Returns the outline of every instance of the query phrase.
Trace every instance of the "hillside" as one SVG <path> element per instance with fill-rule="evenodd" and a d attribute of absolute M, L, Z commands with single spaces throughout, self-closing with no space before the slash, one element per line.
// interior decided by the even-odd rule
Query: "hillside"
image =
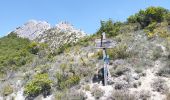
<path fill-rule="evenodd" d="M 144 10 L 141 10 L 137 13 L 129 17 L 126 22 L 114 22 L 110 19 L 107 21 L 101 21 L 101 26 L 95 34 L 91 35 L 87 35 L 82 31 L 74 28 L 71 24 L 65 23 L 60 23 L 53 27 L 45 30 L 33 39 L 29 39 L 26 35 L 23 39 L 18 32 L 14 31 L 7 36 L 0 38 L 0 95 L 1 93 L 0 100 L 7 100 L 50 100 L 170 100 L 170 11 L 160 7 L 150 7 Z M 107 50 L 110 60 L 109 64 L 108 83 L 107 87 L 102 85 L 100 77 L 101 73 L 100 71 L 103 66 L 102 51 L 95 48 L 95 39 L 100 38 L 101 32 L 105 32 L 107 37 L 112 41 L 112 45 L 114 48 Z"/>

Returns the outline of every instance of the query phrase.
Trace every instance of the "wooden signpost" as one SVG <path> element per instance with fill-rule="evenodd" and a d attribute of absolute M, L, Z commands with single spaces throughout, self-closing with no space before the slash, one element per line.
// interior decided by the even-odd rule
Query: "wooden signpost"
<path fill-rule="evenodd" d="M 109 59 L 109 55 L 107 55 L 107 50 L 105 49 L 109 48 L 113 48 L 111 47 L 110 46 L 111 41 L 108 39 L 106 39 L 106 37 L 105 33 L 102 33 L 101 38 L 102 39 L 97 39 L 95 40 L 96 44 L 96 49 L 102 49 L 103 50 L 103 54 L 104 66 L 103 65 L 104 72 L 103 70 L 104 74 L 104 86 L 108 85 L 107 84 L 108 78 L 108 69 Z"/>

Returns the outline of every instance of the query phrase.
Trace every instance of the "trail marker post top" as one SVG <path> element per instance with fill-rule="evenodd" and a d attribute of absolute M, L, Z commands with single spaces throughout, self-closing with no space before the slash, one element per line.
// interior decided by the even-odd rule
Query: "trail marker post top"
<path fill-rule="evenodd" d="M 100 39 L 96 39 L 95 41 L 96 45 L 95 48 L 99 49 L 102 48 L 100 49 L 107 48 L 113 48 L 109 45 L 111 44 L 111 40 L 110 39 L 106 39 L 105 33 L 102 33 L 101 38 Z"/>

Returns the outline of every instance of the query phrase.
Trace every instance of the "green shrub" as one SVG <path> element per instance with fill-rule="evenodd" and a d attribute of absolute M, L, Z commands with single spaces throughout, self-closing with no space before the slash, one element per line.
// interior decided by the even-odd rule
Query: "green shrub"
<path fill-rule="evenodd" d="M 81 91 L 73 90 L 69 90 L 67 91 L 60 91 L 56 92 L 55 96 L 55 100 L 86 100 L 84 93 Z"/>
<path fill-rule="evenodd" d="M 80 76 L 76 75 L 71 76 L 67 76 L 63 74 L 59 73 L 57 73 L 56 76 L 58 81 L 58 85 L 59 89 L 63 90 L 64 89 L 69 88 L 73 86 L 78 84 L 80 80 Z"/>
<path fill-rule="evenodd" d="M 103 53 L 101 49 L 100 51 L 96 52 L 92 57 L 100 59 L 103 59 Z"/>
<path fill-rule="evenodd" d="M 104 31 L 106 34 L 106 35 L 110 36 L 114 36 L 113 37 L 119 34 L 120 28 L 123 24 L 124 23 L 119 22 L 115 22 L 115 23 L 110 19 L 107 21 L 101 21 L 101 26 L 98 32 L 96 33 L 99 35 L 101 35 Z"/>
<path fill-rule="evenodd" d="M 148 25 L 154 22 L 158 22 L 157 23 L 161 22 L 166 18 L 164 18 L 169 11 L 168 10 L 161 7 L 150 7 L 146 8 L 146 10 L 141 10 L 137 13 L 136 14 L 131 16 L 127 19 L 128 21 L 128 23 L 139 23 L 143 29 L 144 28 L 148 26 Z"/>
<path fill-rule="evenodd" d="M 68 43 L 70 44 L 64 44 L 55 50 L 54 54 L 57 55 L 62 54 L 60 53 L 64 53 L 64 51 L 72 46 L 72 44 Z"/>
<path fill-rule="evenodd" d="M 157 23 L 155 22 L 153 22 L 149 24 L 146 28 L 146 30 L 149 30 L 150 32 L 154 32 L 153 31 L 156 27 Z"/>
<path fill-rule="evenodd" d="M 127 46 L 125 45 L 120 45 L 116 46 L 116 47 L 112 49 L 108 49 L 107 51 L 107 55 L 109 55 L 109 57 L 111 60 L 120 59 L 124 59 L 128 57 L 130 57 L 130 52 L 127 52 Z M 92 56 L 99 59 L 101 59 L 103 58 L 103 53 L 101 49 L 100 51 L 99 51 Z"/>
<path fill-rule="evenodd" d="M 3 96 L 7 96 L 11 94 L 12 92 L 13 94 L 13 87 L 9 86 L 11 85 L 5 85 L 7 86 L 3 87 L 2 92 Z"/>
<path fill-rule="evenodd" d="M 124 66 L 117 66 L 116 69 L 113 68 L 110 70 L 111 76 L 121 76 L 122 74 L 126 74 L 124 73 L 130 70 L 126 67 Z"/>
<path fill-rule="evenodd" d="M 28 47 L 29 52 L 33 54 L 37 54 L 39 51 L 39 47 L 38 43 L 34 42 L 30 43 L 30 45 Z"/>
<path fill-rule="evenodd" d="M 0 72 L 5 73 L 6 73 L 6 69 L 11 70 L 16 69 L 23 65 L 24 65 L 29 62 L 31 61 L 32 57 L 32 55 L 28 52 L 27 47 L 31 42 L 27 39 L 18 37 L 15 33 L 10 33 L 10 34 L 4 37 L 0 38 L 0 66 L 1 66 L 0 68 Z"/>
<path fill-rule="evenodd" d="M 43 93 L 48 93 L 49 93 L 51 89 L 51 86 L 52 82 L 49 78 L 48 74 L 46 73 L 43 74 L 38 74 L 33 77 L 33 81 L 32 79 L 29 83 L 27 83 L 25 87 L 24 92 L 27 96 L 30 96 L 35 97 L 40 94 L 42 93 L 44 94 L 42 95 L 47 95 Z"/>
<path fill-rule="evenodd" d="M 125 45 L 118 45 L 118 46 L 112 49 L 110 49 L 107 51 L 110 58 L 111 59 L 115 60 L 116 59 L 124 59 L 130 56 L 130 52 L 127 52 L 127 46 Z"/>
<path fill-rule="evenodd" d="M 168 23 L 169 26 L 170 24 L 170 11 L 165 17 L 165 18 Z"/>

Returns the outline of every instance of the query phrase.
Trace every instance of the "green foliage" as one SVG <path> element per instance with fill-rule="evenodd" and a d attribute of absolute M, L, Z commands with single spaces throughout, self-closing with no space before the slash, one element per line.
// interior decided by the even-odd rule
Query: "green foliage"
<path fill-rule="evenodd" d="M 64 53 L 64 51 L 72 46 L 70 43 L 69 44 L 65 44 L 61 46 L 55 51 L 55 55 L 57 55 L 63 53 Z"/>
<path fill-rule="evenodd" d="M 153 31 L 156 27 L 157 23 L 155 22 L 153 22 L 147 26 L 146 29 L 150 31 L 150 32 L 154 32 Z"/>
<path fill-rule="evenodd" d="M 130 52 L 125 51 L 127 50 L 127 46 L 125 45 L 119 45 L 117 46 L 116 47 L 112 49 L 108 49 L 107 51 L 107 55 L 109 55 L 109 58 L 113 60 L 118 59 L 124 59 L 130 56 Z M 97 52 L 97 53 L 93 55 L 93 57 L 97 57 L 98 59 L 102 59 L 103 58 L 103 54 L 102 51 L 101 51 Z"/>
<path fill-rule="evenodd" d="M 166 18 L 164 18 L 169 11 L 168 10 L 161 7 L 149 7 L 145 10 L 141 10 L 137 13 L 136 14 L 131 16 L 127 19 L 128 23 L 138 23 L 140 24 L 142 28 L 144 28 L 150 24 L 154 22 L 161 22 Z"/>
<path fill-rule="evenodd" d="M 153 37 L 155 33 L 154 34 L 154 29 L 156 29 L 157 22 L 156 24 L 156 22 L 152 22 L 152 23 L 148 25 L 145 29 L 145 33 L 146 32 L 148 37 L 151 38 Z"/>
<path fill-rule="evenodd" d="M 80 76 L 76 75 L 71 76 L 67 76 L 63 74 L 59 73 L 56 74 L 56 75 L 58 82 L 59 89 L 62 89 L 60 90 L 64 89 L 69 88 L 73 86 L 78 84 L 80 80 Z"/>
<path fill-rule="evenodd" d="M 116 68 L 113 68 L 110 70 L 111 76 L 120 76 L 124 74 L 128 71 L 130 70 L 125 66 L 116 66 Z"/>
<path fill-rule="evenodd" d="M 110 58 L 111 59 L 115 59 L 113 60 L 118 59 L 124 59 L 130 56 L 130 52 L 127 52 L 127 46 L 125 45 L 118 45 L 118 46 L 112 49 L 110 49 L 108 50 L 108 54 Z"/>
<path fill-rule="evenodd" d="M 86 100 L 87 99 L 84 94 L 84 92 L 80 91 L 71 90 L 67 91 L 60 91 L 56 92 L 55 96 L 55 100 Z"/>
<path fill-rule="evenodd" d="M 31 42 L 27 39 L 22 38 L 18 37 L 15 33 L 10 33 L 9 35 L 2 38 L 0 38 L 0 53 L 1 51 L 0 56 L 0 70 L 1 72 L 5 72 L 5 70 L 8 70 L 13 69 L 20 66 L 24 65 L 31 60 L 32 56 L 31 55 L 26 48 L 27 48 L 27 47 L 30 43 Z M 8 67 L 9 65 L 9 69 Z"/>
<path fill-rule="evenodd" d="M 168 23 L 169 26 L 170 24 L 170 12 L 167 14 L 166 14 L 165 18 Z"/>
<path fill-rule="evenodd" d="M 50 92 L 52 82 L 49 78 L 48 74 L 46 73 L 42 73 L 44 74 L 38 74 L 34 76 L 33 80 L 32 80 L 28 83 L 27 83 L 25 87 L 24 92 L 27 96 L 33 96 L 34 97 L 42 93 L 46 92 Z"/>
<path fill-rule="evenodd" d="M 115 23 L 110 19 L 107 21 L 101 21 L 101 26 L 98 32 L 96 33 L 99 35 L 100 35 L 104 32 L 109 36 L 114 36 L 118 35 L 118 34 L 120 30 L 120 28 L 123 23 L 119 22 L 115 22 Z"/>
<path fill-rule="evenodd" d="M 2 92 L 3 96 L 7 96 L 12 93 L 13 93 L 13 87 L 9 86 L 11 85 L 5 85 L 7 86 L 3 87 Z"/>
<path fill-rule="evenodd" d="M 93 40 L 95 36 L 96 35 L 90 35 L 92 36 L 87 36 L 79 40 L 76 44 L 77 45 L 84 46 L 85 47 L 89 45 Z"/>
<path fill-rule="evenodd" d="M 37 54 L 38 53 L 40 48 L 39 47 L 38 43 L 34 42 L 33 42 L 29 44 L 28 48 L 29 52 L 33 54 Z"/>

